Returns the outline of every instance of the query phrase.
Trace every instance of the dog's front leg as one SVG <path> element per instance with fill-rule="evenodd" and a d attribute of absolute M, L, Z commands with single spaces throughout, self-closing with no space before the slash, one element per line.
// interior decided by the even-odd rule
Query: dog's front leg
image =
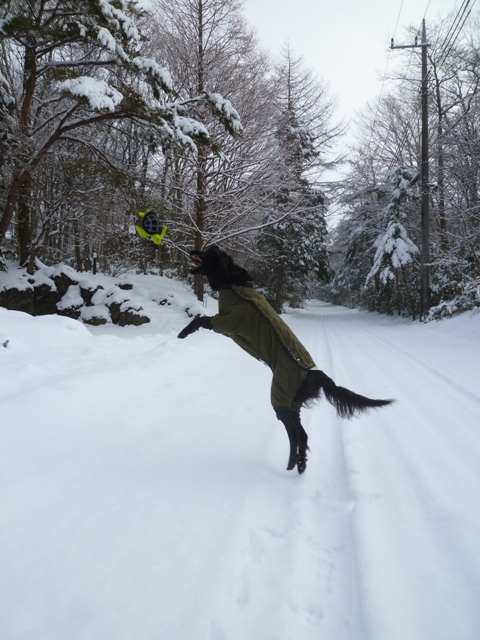
<path fill-rule="evenodd" d="M 196 331 L 201 328 L 212 329 L 211 319 L 207 316 L 197 316 L 178 334 L 178 338 L 183 339 Z"/>

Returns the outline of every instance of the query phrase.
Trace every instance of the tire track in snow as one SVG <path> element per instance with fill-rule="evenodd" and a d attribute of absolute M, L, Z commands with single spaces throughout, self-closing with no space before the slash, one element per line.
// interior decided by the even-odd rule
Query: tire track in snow
<path fill-rule="evenodd" d="M 312 531 L 310 551 L 303 556 L 311 555 L 310 562 L 317 562 L 320 569 L 316 574 L 316 583 L 309 588 L 322 600 L 323 617 L 318 631 L 327 637 L 360 639 L 364 637 L 361 597 L 358 586 L 356 552 L 352 531 L 352 522 L 356 502 L 352 500 L 344 454 L 343 436 L 333 408 L 324 401 L 312 410 L 303 410 L 303 421 L 309 434 L 310 458 L 305 477 L 305 486 L 300 513 L 303 529 Z M 313 355 L 317 358 L 319 351 L 323 352 L 321 367 L 326 363 L 333 367 L 333 359 L 325 326 L 306 312 L 300 312 L 286 318 L 288 322 Z"/>
<path fill-rule="evenodd" d="M 434 375 L 444 382 L 450 387 L 461 394 L 465 395 L 470 400 L 480 402 L 480 396 L 477 391 L 473 391 L 472 389 L 467 389 L 442 370 L 441 371 L 433 365 L 425 361 L 405 348 L 398 345 L 375 332 L 362 328 L 362 331 L 371 335 L 377 341 L 382 342 L 390 348 L 398 353 L 400 357 L 409 359 L 418 365 L 422 369 L 426 369 L 429 373 Z"/>
<path fill-rule="evenodd" d="M 421 639 L 426 637 L 474 639 L 480 621 L 475 606 L 475 592 L 478 598 L 478 566 L 472 565 L 471 550 L 479 527 L 478 502 L 473 493 L 465 498 L 463 487 L 479 486 L 478 457 L 480 449 L 475 417 L 478 422 L 478 407 L 471 393 L 398 345 L 378 338 L 375 332 L 365 328 L 357 315 L 355 325 L 346 321 L 325 319 L 334 355 L 342 379 L 337 382 L 368 395 L 379 396 L 383 377 L 391 388 L 399 390 L 399 403 L 361 420 L 362 430 L 369 423 L 367 434 L 359 432 L 355 423 L 348 425 L 347 458 L 359 474 L 352 476 L 359 502 L 355 523 L 365 595 L 368 638 Z M 459 408 L 467 403 L 467 411 L 463 413 L 461 426 L 457 427 Z M 464 616 L 458 617 L 458 610 L 464 610 Z M 361 389 L 355 379 L 363 382 Z M 411 612 L 405 620 L 405 611 Z"/>
<path fill-rule="evenodd" d="M 479 400 L 472 398 L 471 394 L 432 367 L 390 341 L 381 341 L 394 351 L 392 356 L 383 346 L 381 351 L 371 346 L 377 343 L 377 335 L 370 331 L 369 342 L 357 339 L 351 331 L 343 331 L 337 327 L 331 333 L 331 341 L 336 343 L 338 353 L 347 350 L 350 356 L 347 368 L 338 361 L 348 378 L 345 386 L 358 390 L 358 383 L 354 379 L 361 380 L 368 369 L 368 388 L 361 387 L 360 392 L 377 397 L 380 386 L 373 382 L 375 375 L 383 387 L 387 379 L 389 390 L 386 395 L 395 396 L 399 391 L 400 397 L 397 403 L 391 407 L 377 412 L 371 412 L 370 416 L 388 419 L 390 410 L 410 411 L 409 419 L 403 421 L 407 424 L 421 424 L 423 438 L 428 435 L 430 453 L 435 453 L 432 460 L 442 460 L 442 468 L 449 464 L 454 472 L 462 474 L 464 466 L 459 459 L 455 459 L 455 449 L 453 445 L 460 440 L 468 442 L 468 447 L 462 446 L 459 454 L 464 461 L 465 449 L 477 452 L 479 444 L 478 429 L 474 428 L 474 422 L 478 417 Z M 416 429 L 413 429 L 408 438 L 402 437 L 403 433 L 392 431 L 388 434 L 393 438 L 397 436 L 404 446 L 415 440 Z M 408 448 L 409 460 L 415 452 L 414 446 Z M 462 407 L 462 421 L 458 420 L 460 407 Z M 357 374 L 352 380 L 352 371 L 357 370 Z M 363 333 L 365 329 L 359 326 L 359 331 Z M 367 367 L 362 363 L 368 359 Z M 461 475 L 459 480 L 466 480 Z"/>

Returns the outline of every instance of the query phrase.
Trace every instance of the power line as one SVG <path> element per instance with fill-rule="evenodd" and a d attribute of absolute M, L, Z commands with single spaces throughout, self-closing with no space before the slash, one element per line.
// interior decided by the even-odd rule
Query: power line
<path fill-rule="evenodd" d="M 410 127 L 413 118 L 410 118 L 405 125 L 403 134 L 401 144 L 387 170 L 390 171 L 400 157 L 407 141 Z M 406 79 L 415 51 L 412 49 L 404 77 Z M 403 5 L 403 0 L 399 11 L 392 39 L 392 43 L 394 41 L 400 15 Z M 423 14 L 423 18 L 422 23 L 425 18 L 429 9 L 431 0 L 428 0 L 427 5 Z M 381 153 L 383 153 L 383 151 L 387 145 L 386 140 L 383 145 Z M 388 61 L 390 57 L 393 47 L 390 47 L 389 56 Z M 420 32 L 421 24 L 417 31 Z M 385 76 L 387 70 L 385 68 Z M 390 133 L 391 129 L 386 134 Z M 380 97 L 379 99 L 379 105 L 380 103 Z M 383 83 L 382 88 L 383 90 Z"/>
<path fill-rule="evenodd" d="M 387 173 L 391 170 L 400 156 L 407 141 L 409 132 L 411 128 L 410 126 L 416 114 L 412 114 L 412 116 L 405 125 L 404 133 L 402 137 L 401 146 L 390 163 Z M 413 57 L 415 53 L 412 47 L 406 70 L 403 79 L 405 80 L 411 65 Z M 391 132 L 391 126 L 384 141 L 380 154 L 381 156 L 387 145 L 387 140 L 388 136 Z M 430 0 L 428 1 L 424 16 L 426 15 L 430 2 Z M 394 47 L 390 46 L 389 57 Z M 371 136 L 373 135 L 373 131 L 374 122 L 372 126 Z M 377 113 L 380 105 L 380 97 L 379 99 Z M 394 37 L 392 37 L 391 42 L 394 43 Z M 398 15 L 395 31 L 398 24 Z M 418 31 L 420 32 L 421 25 Z"/>
<path fill-rule="evenodd" d="M 440 63 L 441 64 L 447 59 L 457 40 L 459 35 L 471 13 L 472 9 L 470 9 L 463 20 L 463 21 L 459 28 L 455 37 L 448 50 L 449 51 L 445 51 L 444 56 Z"/>
<path fill-rule="evenodd" d="M 391 55 L 391 49 L 389 49 L 386 66 L 384 71 L 380 93 L 377 102 L 377 107 L 373 121 L 371 127 L 370 134 L 370 138 L 367 147 L 367 153 L 369 152 L 377 117 L 384 88 Z M 401 13 L 403 8 L 404 0 L 401 0 L 401 3 L 396 22 L 393 34 L 394 39 L 396 32 L 400 18 Z"/>
<path fill-rule="evenodd" d="M 441 45 L 435 44 L 435 53 L 440 52 L 439 64 L 443 63 L 450 53 L 458 38 L 471 12 L 476 0 L 464 0 L 457 11 L 452 22 L 449 27 Z M 415 111 L 405 124 L 404 129 L 397 151 L 389 164 L 388 171 L 390 171 L 395 164 L 400 161 L 401 156 L 412 130 L 413 123 L 417 117 L 417 112 Z M 378 99 L 374 117 L 370 129 L 370 134 L 367 146 L 367 154 L 370 152 L 374 133 L 377 124 L 380 107 L 387 77 L 387 73 L 391 59 L 392 47 L 389 52 L 385 69 L 382 81 L 381 90 Z M 393 129 L 391 125 L 386 135 L 379 155 L 382 155 L 388 143 L 389 135 Z M 402 0 L 400 6 L 394 30 L 395 37 L 403 7 L 404 0 Z M 414 52 L 412 49 L 404 77 L 406 80 L 413 58 Z M 424 20 L 430 6 L 431 0 L 428 0 L 424 14 Z M 472 1 L 471 7 L 467 14 L 467 8 Z M 427 79 L 430 73 L 428 70 Z"/>
<path fill-rule="evenodd" d="M 456 27 L 457 22 L 460 18 L 460 14 L 464 11 L 470 0 L 463 0 L 462 4 L 457 11 L 457 13 L 446 34 L 440 49 L 442 49 L 446 46 L 448 46 L 448 42 L 452 36 L 453 32 Z"/>
<path fill-rule="evenodd" d="M 438 47 L 438 42 L 435 46 L 435 54 L 439 49 L 440 53 L 437 64 L 438 67 L 446 60 L 457 40 L 471 12 L 476 0 L 474 0 L 470 9 L 467 14 L 466 12 L 471 0 L 463 0 L 443 40 L 442 44 Z M 399 147 L 389 166 L 389 171 L 399 159 L 407 141 L 409 132 L 411 129 L 411 125 L 417 114 L 412 114 L 412 118 L 406 123 L 404 133 Z M 429 0 L 424 15 L 426 16 L 431 0 Z M 413 53 L 412 51 L 408 66 L 409 67 L 411 63 Z M 387 146 L 385 142 L 383 149 Z"/>
<path fill-rule="evenodd" d="M 425 19 L 430 5 L 430 1 L 432 0 L 428 0 L 428 1 L 423 17 L 423 19 Z"/>
<path fill-rule="evenodd" d="M 412 111 L 410 116 L 404 126 L 404 129 L 400 144 L 397 149 L 397 151 L 394 156 L 390 162 L 388 170 L 389 171 L 398 163 L 400 162 L 400 158 L 412 130 L 412 126 L 414 122 L 418 117 L 418 113 L 416 109 Z M 410 67 L 412 55 L 415 53 L 412 50 L 410 58 L 409 65 Z M 428 82 L 429 72 L 428 71 L 427 76 L 427 80 Z M 386 145 L 385 142 L 384 149 Z M 406 73 L 405 76 L 406 79 Z"/>
<path fill-rule="evenodd" d="M 466 13 L 471 0 L 463 0 L 463 1 L 456 14 L 439 48 L 440 52 L 437 61 L 437 66 L 441 66 L 450 53 L 458 38 L 467 20 L 470 15 L 476 0 L 473 0 L 471 7 Z M 437 48 L 434 52 L 437 53 Z"/>

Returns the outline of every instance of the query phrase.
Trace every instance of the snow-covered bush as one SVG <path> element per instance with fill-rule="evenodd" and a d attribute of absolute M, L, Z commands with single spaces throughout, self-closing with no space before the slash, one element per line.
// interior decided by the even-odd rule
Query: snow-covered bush
<path fill-rule="evenodd" d="M 446 317 L 450 317 L 469 310 L 480 308 L 480 278 L 477 279 L 462 283 L 456 285 L 458 292 L 451 300 L 445 301 L 442 300 L 439 304 L 431 308 L 425 321 L 438 320 Z"/>

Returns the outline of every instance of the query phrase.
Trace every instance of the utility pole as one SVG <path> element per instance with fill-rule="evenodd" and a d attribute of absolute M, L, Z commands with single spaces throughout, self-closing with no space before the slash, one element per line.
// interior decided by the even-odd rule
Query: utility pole
<path fill-rule="evenodd" d="M 428 310 L 429 306 L 429 264 L 430 260 L 429 255 L 429 157 L 428 112 L 428 91 L 427 48 L 431 45 L 427 44 L 425 19 L 422 20 L 422 41 L 420 44 L 415 38 L 415 44 L 411 45 L 394 45 L 393 37 L 391 41 L 391 49 L 398 49 L 421 48 L 422 52 L 422 73 L 421 96 L 422 109 L 421 162 L 422 191 L 421 210 L 421 254 L 420 277 L 420 319 L 422 319 Z"/>

